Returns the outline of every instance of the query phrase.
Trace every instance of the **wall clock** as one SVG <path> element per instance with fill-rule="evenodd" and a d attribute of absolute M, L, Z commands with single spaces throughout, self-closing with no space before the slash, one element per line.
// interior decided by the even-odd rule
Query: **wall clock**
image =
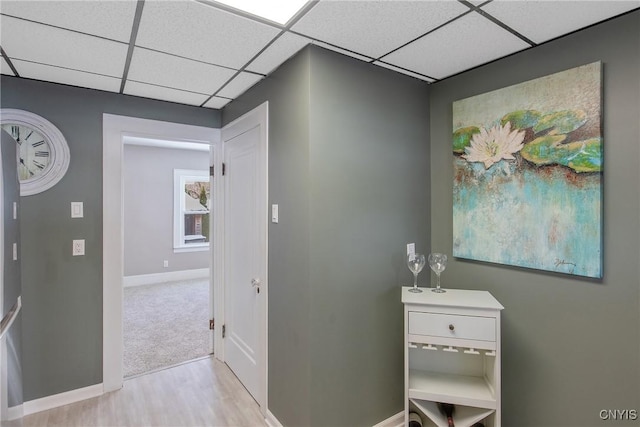
<path fill-rule="evenodd" d="M 42 117 L 28 111 L 2 108 L 0 112 L 0 126 L 15 139 L 19 146 L 18 151 L 18 171 L 20 182 L 20 192 L 21 196 L 33 195 L 44 191 L 55 185 L 65 174 L 68 168 L 70 160 L 69 148 L 64 137 L 57 127 Z"/>

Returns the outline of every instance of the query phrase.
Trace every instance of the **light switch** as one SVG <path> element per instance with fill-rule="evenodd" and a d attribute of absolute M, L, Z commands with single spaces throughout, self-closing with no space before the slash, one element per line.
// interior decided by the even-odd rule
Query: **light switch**
<path fill-rule="evenodd" d="M 277 204 L 273 204 L 272 207 L 272 223 L 278 223 L 279 217 L 278 206 Z"/>
<path fill-rule="evenodd" d="M 13 202 L 13 218 L 14 220 L 17 219 L 17 202 Z"/>
<path fill-rule="evenodd" d="M 407 244 L 407 256 L 410 260 L 411 259 L 415 258 L 415 243 L 409 243 L 411 244 Z"/>
<path fill-rule="evenodd" d="M 73 240 L 73 246 L 72 255 L 75 256 L 85 255 L 85 242 L 84 238 L 79 240 Z"/>
<path fill-rule="evenodd" d="M 17 243 L 13 243 L 13 260 L 16 261 L 18 260 L 18 256 Z"/>
<path fill-rule="evenodd" d="M 83 202 L 71 202 L 71 217 L 74 218 L 82 218 L 83 216 Z"/>

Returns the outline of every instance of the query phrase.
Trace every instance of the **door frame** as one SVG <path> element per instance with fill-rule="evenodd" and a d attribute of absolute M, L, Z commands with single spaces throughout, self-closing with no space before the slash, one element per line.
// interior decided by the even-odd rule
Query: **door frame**
<path fill-rule="evenodd" d="M 123 386 L 123 277 L 124 273 L 123 218 L 123 139 L 127 136 L 206 144 L 210 145 L 212 156 L 216 158 L 215 162 L 220 162 L 220 130 L 212 128 L 109 114 L 104 113 L 103 118 L 103 392 L 118 390 Z M 217 299 L 214 273 L 210 272 L 214 291 L 210 298 Z M 214 259 L 218 243 L 214 235 L 212 250 Z M 213 193 L 218 195 L 219 191 L 214 180 Z M 216 216 L 217 207 L 214 202 L 214 219 Z M 214 337 L 214 350 L 218 343 Z M 214 260 L 212 270 L 217 267 Z"/>
<path fill-rule="evenodd" d="M 225 159 L 225 132 L 231 132 L 231 138 L 240 135 L 250 129 L 259 127 L 260 143 L 259 147 L 260 171 L 262 177 L 264 202 L 258 215 L 265 222 L 264 234 L 260 238 L 265 267 L 260 290 L 263 297 L 260 300 L 259 319 L 258 360 L 259 370 L 259 396 L 254 396 L 264 417 L 268 417 L 268 288 L 268 262 L 269 208 L 269 170 L 268 153 L 269 143 L 268 100 L 224 126 L 221 131 L 222 159 Z M 216 290 L 215 310 L 217 323 L 224 324 L 225 320 L 225 297 L 224 246 L 224 239 L 219 247 L 223 248 L 216 255 L 216 273 L 220 275 L 214 283 Z M 216 328 L 217 347 L 216 357 L 225 362 L 225 345 L 221 332 L 221 328 Z M 218 222 L 224 233 L 224 205 L 226 186 L 223 182 L 219 199 L 220 214 Z M 225 237 L 220 231 L 217 236 Z"/>

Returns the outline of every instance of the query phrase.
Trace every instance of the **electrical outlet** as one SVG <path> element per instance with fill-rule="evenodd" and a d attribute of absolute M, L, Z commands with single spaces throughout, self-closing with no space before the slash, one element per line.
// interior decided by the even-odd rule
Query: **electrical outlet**
<path fill-rule="evenodd" d="M 73 246 L 72 255 L 75 256 L 85 255 L 85 242 L 84 238 L 79 240 L 73 240 Z"/>

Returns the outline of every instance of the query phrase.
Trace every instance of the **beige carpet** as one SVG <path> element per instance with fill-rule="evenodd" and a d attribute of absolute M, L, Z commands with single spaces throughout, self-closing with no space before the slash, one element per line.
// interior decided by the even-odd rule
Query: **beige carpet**
<path fill-rule="evenodd" d="M 209 280 L 191 280 L 150 285 L 126 287 L 124 291 L 123 324 L 124 358 L 124 376 L 129 377 L 167 367 L 207 355 L 209 351 L 209 331 L 208 327 L 209 309 Z"/>

